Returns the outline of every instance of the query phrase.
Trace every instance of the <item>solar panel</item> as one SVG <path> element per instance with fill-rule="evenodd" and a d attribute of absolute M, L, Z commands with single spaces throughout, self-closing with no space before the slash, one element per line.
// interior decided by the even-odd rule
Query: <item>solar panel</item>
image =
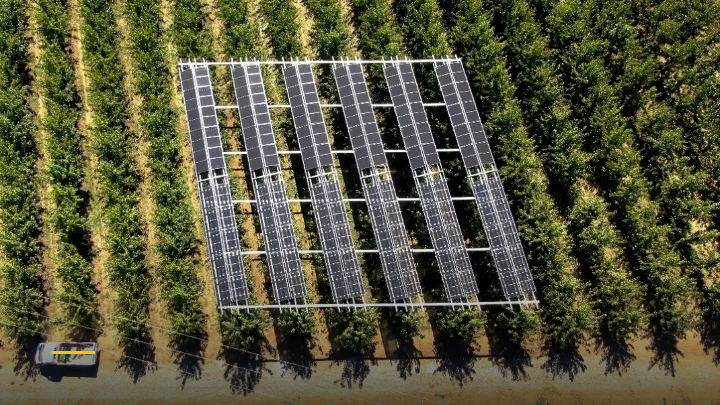
<path fill-rule="evenodd" d="M 498 172 L 482 124 L 466 75 L 461 63 L 457 62 L 444 62 L 436 65 L 435 70 L 461 152 L 462 158 L 467 171 L 500 279 L 504 294 L 507 299 L 521 297 L 536 291 L 534 283 Z"/>
<path fill-rule="evenodd" d="M 257 202 L 261 228 L 275 301 L 279 303 L 298 299 L 307 295 L 285 184 L 280 168 L 278 155 L 260 68 L 258 64 L 245 64 L 232 69 L 233 84 L 238 105 L 243 137 L 247 151 L 253 186 Z"/>
<path fill-rule="evenodd" d="M 393 182 L 387 167 L 387 162 L 362 69 L 359 64 L 345 64 L 335 68 L 334 73 L 339 94 L 360 176 L 391 301 L 396 302 L 417 296 L 422 293 L 405 226 L 401 213 Z"/>
<path fill-rule="evenodd" d="M 294 64 L 286 66 L 283 70 L 291 110 L 305 169 L 305 171 L 325 166 L 333 166 L 333 160 L 324 120 L 310 64 Z"/>
<path fill-rule="evenodd" d="M 385 64 L 384 70 L 393 105 L 412 170 L 426 166 L 439 165 L 440 161 L 427 117 L 424 110 L 418 86 L 415 80 L 411 65 L 407 63 L 399 63 L 395 64 Z"/>
<path fill-rule="evenodd" d="M 333 298 L 337 302 L 363 296 L 365 291 L 348 220 L 334 167 L 329 141 L 310 64 L 292 64 L 286 66 L 283 71 L 292 113 L 304 166 L 313 204 L 313 210 L 317 224 Z"/>
<path fill-rule="evenodd" d="M 227 178 L 213 95 L 210 85 L 209 73 L 206 66 L 180 71 L 184 102 L 188 119 L 193 157 L 200 196 L 203 220 L 213 278 L 217 306 L 231 305 L 250 298 L 244 269 L 240 254 L 239 236 Z"/>
<path fill-rule="evenodd" d="M 279 303 L 288 301 L 303 297 L 307 295 L 291 215 L 288 204 L 284 181 L 254 182 L 255 195 L 258 202 L 258 210 L 268 263 L 275 300 Z"/>
<path fill-rule="evenodd" d="M 462 158 L 466 167 L 473 167 L 483 163 L 495 164 L 480 116 L 471 93 L 467 78 L 460 63 L 451 63 L 449 64 L 438 64 L 435 68 L 436 73 L 454 131 L 456 135 Z"/>
<path fill-rule="evenodd" d="M 418 85 L 415 79 L 411 64 L 398 62 L 384 65 L 385 74 L 401 133 L 408 155 L 433 245 L 448 299 L 452 300 L 466 298 L 479 292 L 456 214 L 423 105 Z"/>
<path fill-rule="evenodd" d="M 249 162 L 249 167 L 251 171 L 261 170 L 265 167 L 279 166 L 279 160 L 272 126 L 259 65 L 255 64 L 249 64 L 232 69 L 232 76 L 238 108 L 240 115 L 241 127 Z"/>
<path fill-rule="evenodd" d="M 466 297 L 470 295 L 477 295 L 479 291 L 472 268 L 452 202 L 446 180 L 442 178 L 426 178 L 425 181 L 417 182 L 418 191 L 426 220 L 446 291 L 447 297 L 452 300 Z"/>
<path fill-rule="evenodd" d="M 395 302 L 417 296 L 422 293 L 405 226 L 397 199 L 394 186 L 390 178 L 383 179 L 379 176 L 371 176 L 371 182 L 364 182 L 363 188 L 376 241 L 391 301 Z"/>
<path fill-rule="evenodd" d="M 334 69 L 335 79 L 348 129 L 358 168 L 361 170 L 387 164 L 377 124 L 370 100 L 367 84 L 360 64 L 346 64 Z"/>

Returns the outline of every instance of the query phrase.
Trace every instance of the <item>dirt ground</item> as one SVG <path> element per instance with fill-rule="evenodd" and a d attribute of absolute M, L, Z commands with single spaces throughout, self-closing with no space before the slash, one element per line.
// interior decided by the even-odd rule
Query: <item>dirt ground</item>
<path fill-rule="evenodd" d="M 226 366 L 218 357 L 219 346 L 212 342 L 207 345 L 200 368 L 191 374 L 180 372 L 167 348 L 157 346 L 155 360 L 158 364 L 135 382 L 124 368 L 118 369 L 119 354 L 113 344 L 114 336 L 107 334 L 100 338 L 101 355 L 99 369 L 80 373 L 45 370 L 35 375 L 26 376 L 26 369 L 16 373 L 11 344 L 5 344 L 0 350 L 0 403 L 38 405 L 48 403 L 76 404 L 149 403 L 171 402 L 176 404 L 225 403 L 269 404 L 495 404 L 720 404 L 720 367 L 713 364 L 712 356 L 704 353 L 695 337 L 680 343 L 679 348 L 682 353 L 675 365 L 674 375 L 654 363 L 654 353 L 645 349 L 649 342 L 640 340 L 633 342 L 635 358 L 623 372 L 606 373 L 606 363 L 600 354 L 584 348 L 575 359 L 562 358 L 551 361 L 535 353 L 510 358 L 489 354 L 487 339 L 482 339 L 475 355 L 453 360 L 437 359 L 430 337 L 417 342 L 418 349 L 406 356 L 385 354 L 393 342 L 379 341 L 374 359 L 356 360 L 333 359 L 332 350 L 322 344 L 314 352 L 315 359 L 303 363 L 311 368 L 293 367 L 276 360 L 240 363 L 236 368 Z M 269 357 L 276 358 L 277 353 L 269 353 Z"/>

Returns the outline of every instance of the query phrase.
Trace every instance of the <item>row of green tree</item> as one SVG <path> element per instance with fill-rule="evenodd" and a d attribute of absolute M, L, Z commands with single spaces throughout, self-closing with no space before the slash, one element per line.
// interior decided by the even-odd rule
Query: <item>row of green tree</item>
<path fill-rule="evenodd" d="M 631 278 L 623 253 L 622 239 L 612 220 L 609 205 L 598 192 L 598 188 L 588 170 L 589 152 L 584 151 L 585 130 L 581 130 L 571 115 L 570 105 L 564 94 L 563 84 L 559 79 L 548 40 L 535 20 L 532 10 L 525 1 L 511 2 L 488 2 L 486 12 L 504 41 L 507 59 L 513 61 L 509 70 L 517 89 L 516 94 L 520 102 L 524 118 L 529 130 L 538 140 L 538 148 L 552 186 L 556 189 L 555 198 L 568 221 L 574 244 L 574 253 L 579 261 L 581 274 L 587 274 L 590 283 L 588 294 L 599 322 L 599 331 L 604 337 L 622 342 L 640 331 L 643 324 L 644 313 L 641 303 L 641 289 L 637 281 Z"/>
<path fill-rule="evenodd" d="M 150 194 L 153 201 L 153 210 L 152 222 L 154 229 L 151 245 L 158 255 L 153 274 L 160 288 L 160 297 L 164 301 L 170 326 L 170 344 L 185 347 L 199 342 L 193 338 L 206 336 L 206 316 L 202 311 L 200 300 L 204 288 L 198 274 L 199 253 L 193 213 L 189 198 L 189 189 L 181 168 L 182 163 L 181 142 L 177 128 L 179 116 L 173 105 L 175 92 L 170 69 L 166 57 L 168 50 L 167 37 L 161 25 L 162 15 L 159 3 L 145 0 L 128 0 L 125 4 L 125 15 L 127 19 L 133 70 L 133 89 L 141 96 L 137 133 L 148 145 L 145 154 L 148 159 Z"/>
<path fill-rule="evenodd" d="M 681 257 L 684 276 L 690 277 L 697 290 L 702 320 L 697 325 L 706 344 L 709 335 L 720 327 L 718 308 L 718 239 L 718 152 L 717 97 L 720 80 L 717 76 L 718 56 L 713 47 L 720 37 L 719 6 L 717 2 L 691 3 L 667 0 L 642 2 L 634 4 L 590 2 L 590 20 L 593 36 L 598 39 L 613 86 L 621 102 L 623 116 L 627 117 L 642 161 L 644 174 L 650 182 L 649 192 L 658 204 L 660 222 L 668 227 L 668 238 Z"/>
<path fill-rule="evenodd" d="M 590 175 L 615 212 L 614 220 L 625 239 L 625 252 L 634 275 L 645 285 L 645 303 L 651 330 L 664 339 L 676 340 L 684 337 L 693 324 L 696 313 L 693 287 L 683 268 L 683 263 L 672 238 L 672 229 L 662 219 L 662 205 L 651 190 L 665 180 L 646 176 L 647 163 L 638 149 L 640 145 L 635 135 L 632 121 L 623 110 L 623 104 L 615 88 L 617 84 L 605 63 L 608 50 L 604 40 L 593 34 L 593 17 L 589 8 L 577 2 L 548 2 L 538 6 L 539 14 L 545 15 L 544 28 L 551 39 L 550 46 L 556 50 L 556 60 L 568 100 L 573 107 L 572 116 L 585 134 L 583 147 L 589 153 Z"/>
<path fill-rule="evenodd" d="M 46 217 L 53 229 L 57 241 L 54 256 L 57 276 L 60 288 L 57 297 L 62 306 L 64 317 L 69 323 L 90 327 L 96 326 L 98 320 L 97 305 L 97 293 L 93 279 L 92 258 L 88 222 L 88 194 L 84 189 L 84 163 L 81 143 L 82 139 L 78 124 L 81 113 L 79 107 L 79 97 L 75 82 L 75 71 L 69 45 L 68 3 L 64 1 L 41 0 L 37 3 L 35 18 L 38 24 L 39 42 L 39 60 L 36 76 L 36 85 L 42 98 L 44 115 L 39 129 L 45 132 L 47 161 L 46 172 L 50 186 L 50 211 Z"/>
<path fill-rule="evenodd" d="M 4 1 L 0 6 L 0 311 L 2 315 L 2 326 L 8 336 L 19 344 L 25 343 L 43 329 L 42 317 L 38 316 L 42 311 L 44 304 L 43 268 L 41 262 L 42 247 L 39 241 L 41 232 L 40 209 L 38 198 L 36 165 L 38 156 L 29 102 L 28 84 L 30 79 L 28 68 L 29 61 L 27 23 L 28 8 L 25 1 Z"/>
<path fill-rule="evenodd" d="M 133 357 L 151 356 L 151 348 L 144 343 L 151 341 L 150 327 L 146 326 L 150 302 L 148 274 L 145 255 L 147 242 L 138 207 L 138 192 L 139 175 L 135 162 L 136 142 L 126 124 L 129 118 L 128 101 L 124 88 L 124 72 L 119 56 L 120 45 L 116 14 L 112 4 L 102 0 L 83 0 L 80 4 L 81 20 L 80 31 L 82 38 L 85 72 L 88 79 L 87 102 L 92 108 L 86 143 L 95 163 L 94 171 L 96 175 L 94 190 L 105 227 L 104 244 L 108 253 L 105 269 L 109 277 L 109 286 L 115 293 L 113 312 L 120 316 L 116 325 L 119 335 L 125 338 L 118 341 L 125 353 L 132 353 Z"/>

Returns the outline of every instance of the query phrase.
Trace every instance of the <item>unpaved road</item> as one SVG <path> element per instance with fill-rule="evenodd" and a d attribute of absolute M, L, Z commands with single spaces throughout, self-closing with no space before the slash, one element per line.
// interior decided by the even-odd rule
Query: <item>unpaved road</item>
<path fill-rule="evenodd" d="M 337 362 L 326 358 L 316 359 L 314 367 L 305 378 L 283 369 L 282 363 L 270 361 L 263 364 L 260 371 L 246 372 L 245 384 L 252 384 L 251 392 L 242 394 L 242 380 L 227 381 L 223 363 L 217 360 L 217 348 L 208 346 L 200 379 L 187 378 L 183 386 L 183 374 L 178 372 L 167 351 L 156 350 L 157 368 L 135 382 L 122 369 L 116 370 L 118 355 L 107 349 L 102 353 L 100 366 L 96 377 L 63 376 L 61 381 L 52 381 L 42 374 L 27 379 L 13 370 L 12 352 L 7 344 L 0 351 L 0 403 L 38 405 L 47 403 L 82 404 L 132 403 L 139 404 L 170 402 L 177 404 L 225 403 L 262 404 L 466 404 L 705 404 L 720 405 L 720 367 L 714 365 L 711 356 L 702 352 L 696 336 L 680 343 L 679 348 L 683 355 L 676 364 L 674 376 L 656 365 L 652 366 L 653 353 L 645 349 L 647 341 L 634 341 L 636 358 L 620 376 L 617 372 L 606 375 L 604 362 L 600 354 L 583 349 L 579 370 L 571 381 L 568 374 L 554 374 L 546 365 L 546 358 L 533 354 L 514 369 L 521 371 L 513 376 L 512 368 L 499 365 L 497 359 L 487 355 L 487 341 L 482 341 L 476 357 L 452 363 L 440 362 L 434 358 L 432 350 L 424 347 L 421 357 L 404 363 L 386 358 L 355 363 Z M 402 377 L 399 370 L 403 365 L 409 373 Z M 109 340 L 104 347 L 112 347 Z"/>

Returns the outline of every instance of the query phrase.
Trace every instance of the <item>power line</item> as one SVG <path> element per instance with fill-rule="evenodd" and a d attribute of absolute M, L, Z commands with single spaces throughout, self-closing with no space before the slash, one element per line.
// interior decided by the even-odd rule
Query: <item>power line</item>
<path fill-rule="evenodd" d="M 181 354 L 195 358 L 218 363 L 221 363 L 225 366 L 229 366 L 236 369 L 253 373 L 257 375 L 261 375 L 258 371 L 223 362 L 216 360 L 210 359 L 204 356 L 197 355 L 157 344 L 140 340 L 119 334 L 120 333 L 109 332 L 105 330 L 79 325 L 68 322 L 64 322 L 69 325 L 86 329 L 105 334 L 109 333 L 120 338 L 132 341 L 137 343 L 144 344 L 153 348 L 158 348 Z M 21 310 L 16 308 L 8 307 L 7 304 L 0 304 L 5 306 L 12 310 L 39 316 L 49 320 L 51 317 L 42 314 Z M 357 397 L 353 395 L 349 395 L 352 397 L 364 401 L 376 404 L 384 405 L 378 402 Z M 300 383 L 305 381 L 294 380 L 287 380 L 294 383 Z M 329 392 L 335 392 L 326 388 L 316 387 Z"/>
<path fill-rule="evenodd" d="M 205 339 L 194 336 L 173 331 L 163 327 L 141 322 L 114 314 L 110 314 L 110 316 L 163 331 L 170 334 L 174 334 L 210 344 L 224 348 L 231 349 L 243 353 L 257 356 L 267 361 L 276 361 L 291 366 L 319 373 L 319 369 L 290 362 L 285 360 L 264 355 L 260 353 L 254 352 L 207 339 Z M 445 403 L 407 393 L 386 388 L 378 387 L 379 389 L 432 402 L 439 404 L 445 404 Z M 96 309 L 65 301 L 56 298 L 46 297 L 49 300 L 54 300 L 62 302 L 78 308 L 97 313 L 104 316 L 102 312 Z M 348 382 L 352 382 L 352 379 L 348 377 L 339 378 Z M 11 290 L 22 291 L 5 286 L 0 287 Z M 31 291 L 33 293 L 43 296 L 37 292 Z M 78 325 L 76 326 L 85 328 L 86 327 Z"/>
<path fill-rule="evenodd" d="M 283 398 L 272 395 L 254 391 L 245 384 L 242 385 L 230 384 L 231 387 L 243 389 L 257 394 L 288 401 L 303 405 L 306 404 L 291 399 Z M 160 368 L 160 363 L 137 358 L 135 357 L 105 349 L 102 349 L 103 352 L 107 352 L 113 354 L 133 360 L 156 366 L 158 368 Z M 26 328 L 21 326 L 0 321 L 0 324 L 7 326 L 25 330 L 39 334 L 49 339 L 50 335 L 41 331 Z M 194 376 L 194 374 L 182 371 L 177 369 L 180 373 L 191 376 Z M 210 377 L 202 377 L 208 380 L 218 380 Z"/>

